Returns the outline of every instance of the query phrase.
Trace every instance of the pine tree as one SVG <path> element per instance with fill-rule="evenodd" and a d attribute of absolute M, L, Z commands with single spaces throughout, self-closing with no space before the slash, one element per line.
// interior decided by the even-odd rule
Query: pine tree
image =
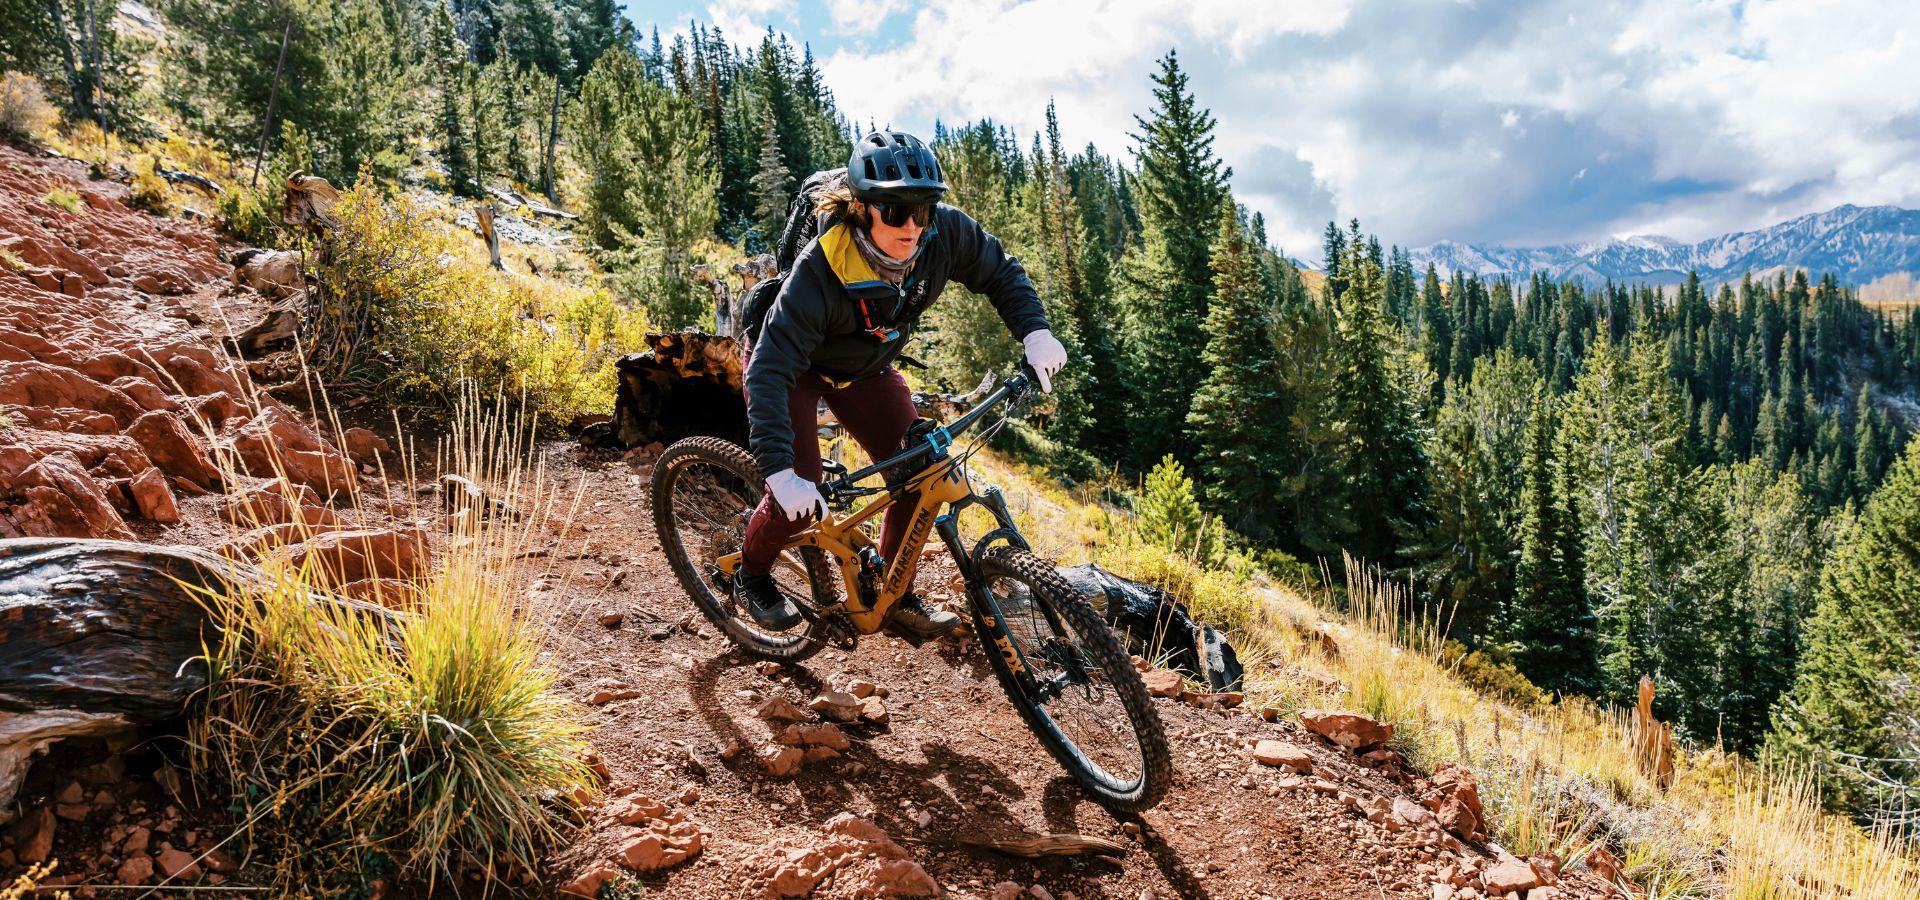
<path fill-rule="evenodd" d="M 1434 265 L 1429 262 L 1422 287 L 1420 315 L 1418 322 L 1422 352 L 1438 383 L 1445 383 L 1449 377 L 1449 358 L 1452 342 L 1452 326 Z"/>
<path fill-rule="evenodd" d="M 377 175 L 389 177 L 399 174 L 411 161 L 405 148 L 414 120 L 408 93 L 423 77 L 411 60 L 412 50 L 398 36 L 409 23 L 384 11 L 380 0 L 334 0 L 334 10 L 314 22 L 308 38 L 329 48 L 316 79 L 301 86 L 303 91 L 315 95 L 304 100 L 305 124 L 313 129 L 318 145 L 316 168 L 346 178 L 356 176 L 364 164 Z M 280 99 L 289 99 L 285 86 Z"/>
<path fill-rule="evenodd" d="M 603 55 L 582 82 L 579 98 L 567 108 L 567 148 L 583 177 L 578 189 L 581 202 L 580 225 L 594 246 L 609 251 L 621 246 L 620 232 L 639 232 L 639 213 L 630 200 L 639 175 L 633 157 L 631 126 L 639 114 L 638 102 L 646 83 L 636 57 L 620 47 Z"/>
<path fill-rule="evenodd" d="M 1224 203 L 1214 261 L 1215 283 L 1205 329 L 1210 338 L 1202 355 L 1206 375 L 1194 395 L 1188 420 L 1208 507 L 1241 534 L 1264 539 L 1274 526 L 1272 506 L 1256 487 L 1270 482 L 1277 467 L 1278 437 L 1274 431 L 1282 410 L 1271 379 L 1274 362 L 1274 347 L 1269 325 L 1269 310 L 1254 246 L 1248 238 L 1232 205 Z"/>
<path fill-rule="evenodd" d="M 442 163 L 450 189 L 458 194 L 473 196 L 478 194 L 472 151 L 471 133 L 465 117 L 463 99 L 467 84 L 466 48 L 456 33 L 450 9 L 443 1 L 434 8 L 428 38 L 428 63 L 433 73 L 433 82 L 439 93 L 436 136 Z"/>
<path fill-rule="evenodd" d="M 1361 558 L 1389 565 L 1397 564 L 1402 546 L 1419 535 L 1428 522 L 1425 495 L 1428 463 L 1420 435 L 1419 408 L 1429 386 L 1424 379 L 1424 369 L 1404 346 L 1385 311 L 1383 273 L 1371 261 L 1355 220 L 1347 242 L 1348 256 L 1343 264 L 1349 284 L 1338 304 L 1338 334 L 1334 349 L 1340 374 L 1337 401 L 1346 435 L 1344 500 L 1351 508 L 1354 527 L 1348 547 Z"/>
<path fill-rule="evenodd" d="M 1563 446 L 1573 458 L 1573 482 L 1582 487 L 1575 498 L 1582 510 L 1587 592 L 1596 606 L 1606 696 L 1616 702 L 1629 703 L 1641 675 L 1653 676 L 1659 690 L 1659 711 L 1687 734 L 1704 739 L 1716 733 L 1719 700 L 1715 652 L 1724 642 L 1732 613 L 1724 541 L 1724 509 L 1707 501 L 1686 461 L 1684 408 L 1666 368 L 1655 322 L 1643 319 L 1623 364 L 1604 337 L 1592 350 L 1588 372 L 1580 377 L 1564 423 Z"/>
<path fill-rule="evenodd" d="M 695 244 L 711 235 L 718 222 L 717 188 L 720 180 L 697 105 L 646 81 L 637 57 L 624 45 L 602 55 L 602 60 L 618 57 L 630 83 L 638 84 L 633 115 L 624 129 L 633 175 L 625 203 L 633 212 L 639 228 L 631 231 L 616 221 L 613 226 L 622 247 L 615 265 L 624 271 L 633 290 L 646 304 L 651 319 L 674 329 L 697 323 L 712 310 L 691 279 Z"/>
<path fill-rule="evenodd" d="M 781 153 L 773 116 L 769 114 L 764 118 L 756 174 L 753 180 L 755 200 L 755 225 L 760 236 L 762 252 L 771 252 L 782 234 L 792 195 L 792 187 L 787 166 Z"/>
<path fill-rule="evenodd" d="M 1754 462 L 1713 469 L 1705 492 L 1721 501 L 1725 531 L 1712 539 L 1726 548 L 1728 569 L 1720 583 L 1727 595 L 1728 617 L 1713 636 L 1717 687 L 1713 704 L 1720 736 L 1733 748 L 1748 753 L 1766 736 L 1771 708 L 1792 683 L 1803 620 L 1812 611 L 1825 544 L 1815 528 L 1813 506 L 1794 475 L 1772 473 Z"/>
<path fill-rule="evenodd" d="M 1526 438 L 1525 484 L 1521 496 L 1523 517 L 1519 527 L 1520 554 L 1516 570 L 1511 635 L 1517 667 L 1540 687 L 1564 694 L 1595 694 L 1600 686 L 1594 639 L 1594 620 L 1585 591 L 1578 512 L 1567 505 L 1568 495 L 1554 451 L 1556 411 L 1544 392 L 1536 387 Z"/>
<path fill-rule="evenodd" d="M 1230 173 L 1212 153 L 1215 121 L 1209 111 L 1198 106 L 1174 53 L 1170 51 L 1153 77 L 1155 106 L 1148 118 L 1136 117 L 1141 171 L 1137 195 L 1146 234 L 1144 252 L 1131 259 L 1127 271 L 1126 312 L 1129 367 L 1135 390 L 1136 460 L 1153 459 L 1169 451 L 1185 452 L 1179 444 L 1195 384 L 1190 356 L 1206 343 L 1202 329 L 1212 282 L 1210 246 Z"/>
<path fill-rule="evenodd" d="M 1858 522 L 1843 539 L 1823 577 L 1814 614 L 1806 627 L 1805 647 L 1788 701 L 1776 709 L 1768 746 L 1769 754 L 1818 767 L 1828 800 L 1843 809 L 1860 810 L 1867 799 L 1870 779 L 1887 778 L 1894 747 L 1890 713 L 1897 681 L 1911 685 L 1920 674 L 1914 649 L 1920 638 L 1920 564 L 1912 549 L 1920 542 L 1920 443 L 1915 443 L 1891 469 Z"/>
<path fill-rule="evenodd" d="M 470 64 L 466 67 L 463 88 L 473 161 L 474 181 L 474 195 L 484 195 L 487 178 L 497 172 L 502 165 L 503 139 L 498 94 L 493 84 L 479 68 Z"/>
<path fill-rule="evenodd" d="M 1435 586 L 1435 593 L 1451 607 L 1455 634 L 1469 639 L 1503 640 L 1510 621 L 1507 608 L 1517 552 L 1520 509 L 1513 502 L 1524 489 L 1525 431 L 1533 409 L 1539 380 L 1531 362 L 1502 350 L 1480 367 L 1466 383 L 1451 383 L 1435 416 L 1426 446 L 1429 478 L 1427 501 L 1431 524 L 1412 551 L 1423 576 Z"/>
<path fill-rule="evenodd" d="M 1853 442 L 1855 458 L 1851 479 L 1851 498 L 1862 499 L 1868 497 L 1878 485 L 1886 469 L 1886 459 L 1889 454 L 1885 439 L 1887 430 L 1884 417 L 1873 402 L 1870 385 L 1862 384 L 1855 403 Z"/>
<path fill-rule="evenodd" d="M 1137 525 L 1141 538 L 1148 543 L 1208 564 L 1220 562 L 1224 549 L 1217 521 L 1204 513 L 1196 500 L 1193 483 L 1180 463 L 1169 453 L 1146 476 L 1139 502 Z"/>

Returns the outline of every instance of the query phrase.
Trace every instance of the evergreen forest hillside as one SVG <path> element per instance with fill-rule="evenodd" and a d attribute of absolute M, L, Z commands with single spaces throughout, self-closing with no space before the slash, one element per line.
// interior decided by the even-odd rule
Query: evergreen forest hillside
<path fill-rule="evenodd" d="M 1147 73 L 1154 94 L 1125 147 L 1065 147 L 1053 105 L 1041 133 L 1021 134 L 992 120 L 940 124 L 929 137 L 952 185 L 948 198 L 1018 253 L 1071 357 L 1045 412 L 1004 446 L 1070 483 L 1136 485 L 1180 468 L 1193 477 L 1199 517 L 1170 541 L 1202 564 L 1317 586 L 1347 553 L 1412 588 L 1491 684 L 1630 707 L 1643 675 L 1657 686 L 1655 711 L 1686 743 L 1819 772 L 1828 807 L 1868 822 L 1897 823 L 1920 796 L 1920 465 L 1920 309 L 1861 303 L 1856 287 L 1818 270 L 1666 285 L 1438 273 L 1352 219 L 1325 226 L 1322 271 L 1302 272 L 1235 195 L 1231 162 L 1213 148 L 1219 126 L 1172 49 Z M 571 238 L 593 269 L 560 273 L 661 329 L 712 327 L 712 297 L 693 272 L 771 250 L 797 187 L 811 172 L 844 164 L 852 140 L 876 124 L 839 105 L 806 43 L 778 33 L 732 36 L 709 24 L 636 28 L 611 0 L 150 0 L 165 31 L 159 41 L 112 27 L 113 5 L 69 0 L 0 0 L 0 68 L 35 76 L 63 118 L 130 142 L 159 138 L 165 120 L 238 160 L 261 158 L 259 184 L 276 185 L 290 172 L 474 198 L 509 189 L 579 215 Z M 1017 362 L 1019 349 L 986 301 L 957 287 L 930 311 L 912 347 L 928 386 L 961 391 Z M 264 192 L 221 201 L 233 208 L 273 209 Z"/>

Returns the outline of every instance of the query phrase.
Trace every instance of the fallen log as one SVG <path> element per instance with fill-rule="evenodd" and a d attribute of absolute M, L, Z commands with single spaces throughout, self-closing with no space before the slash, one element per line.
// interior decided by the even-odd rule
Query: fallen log
<path fill-rule="evenodd" d="M 34 753 L 66 737 L 107 735 L 174 720 L 183 713 L 190 698 L 208 684 L 202 647 L 218 646 L 217 628 L 194 588 L 223 593 L 239 583 L 256 583 L 264 577 L 257 570 L 197 548 L 107 540 L 25 538 L 0 540 L 0 821 L 4 821 Z M 393 614 L 379 607 L 351 600 L 322 598 L 386 618 Z"/>
<path fill-rule="evenodd" d="M 524 206 L 534 215 L 566 221 L 577 220 L 579 215 L 561 210 L 532 201 L 515 191 L 498 187 L 488 188 L 488 193 L 513 206 Z"/>
<path fill-rule="evenodd" d="M 174 184 L 184 184 L 199 188 L 211 195 L 216 196 L 224 192 L 221 186 L 204 176 L 190 172 L 170 170 L 155 163 L 154 168 L 154 173 Z"/>
<path fill-rule="evenodd" d="M 1185 671 L 1207 686 L 1209 693 L 1228 693 L 1242 691 L 1244 672 L 1233 647 L 1219 631 L 1195 620 L 1177 597 L 1157 587 L 1121 578 L 1090 563 L 1058 570 L 1063 577 L 1090 600 L 1123 639 L 1132 653 L 1160 662 L 1166 668 Z"/>

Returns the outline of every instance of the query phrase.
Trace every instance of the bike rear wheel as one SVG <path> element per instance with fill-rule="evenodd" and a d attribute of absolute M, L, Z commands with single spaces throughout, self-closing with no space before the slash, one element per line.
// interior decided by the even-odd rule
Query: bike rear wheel
<path fill-rule="evenodd" d="M 1136 668 L 1102 617 L 1060 576 L 1053 565 L 1015 546 L 994 546 L 979 558 L 974 615 L 980 635 L 994 636 L 988 600 L 1006 623 L 1007 646 L 985 648 L 996 675 L 1025 722 L 1062 766 L 1098 802 L 1118 812 L 1140 812 L 1160 802 L 1170 783 L 1170 758 L 1163 727 Z M 1032 689 L 1014 672 L 1021 659 L 1033 678 Z"/>
<path fill-rule="evenodd" d="M 747 521 L 765 489 L 751 456 L 743 448 L 717 437 L 694 437 L 677 442 L 664 451 L 654 465 L 651 483 L 651 507 L 660 545 L 678 581 L 706 618 L 742 650 L 759 658 L 795 663 L 816 654 L 825 644 L 825 622 L 811 613 L 803 625 L 785 633 L 759 627 L 732 594 L 732 578 L 719 572 L 718 558 L 742 549 Z M 838 589 L 826 553 L 814 547 L 786 548 L 774 564 L 773 575 L 782 592 L 809 613 L 838 603 Z"/>

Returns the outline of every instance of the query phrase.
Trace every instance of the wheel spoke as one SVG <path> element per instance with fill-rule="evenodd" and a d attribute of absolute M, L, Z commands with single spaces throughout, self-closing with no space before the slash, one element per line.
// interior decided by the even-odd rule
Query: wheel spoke
<path fill-rule="evenodd" d="M 1001 577 L 990 580 L 989 588 L 999 606 L 1011 637 L 1038 684 L 1035 706 L 1090 762 L 1115 781 L 1128 782 L 1143 776 L 1144 760 L 1129 716 L 1114 694 L 1100 686 L 1108 677 L 1094 678 L 1100 666 L 1070 627 L 1064 627 L 1065 615 L 1050 608 L 1051 600 L 1041 591 L 1015 578 Z"/>
<path fill-rule="evenodd" d="M 686 589 L 705 614 L 732 642 L 761 657 L 795 661 L 811 655 L 820 645 L 814 623 L 785 632 L 769 632 L 759 628 L 733 596 L 717 575 L 717 560 L 743 549 L 747 523 L 759 498 L 753 464 L 744 449 L 713 438 L 691 438 L 665 451 L 655 468 L 652 501 L 661 544 Z M 830 584 L 818 584 L 832 575 L 820 551 L 808 548 L 784 553 L 776 559 L 774 572 L 779 589 L 801 602 L 815 604 L 835 595 Z"/>

